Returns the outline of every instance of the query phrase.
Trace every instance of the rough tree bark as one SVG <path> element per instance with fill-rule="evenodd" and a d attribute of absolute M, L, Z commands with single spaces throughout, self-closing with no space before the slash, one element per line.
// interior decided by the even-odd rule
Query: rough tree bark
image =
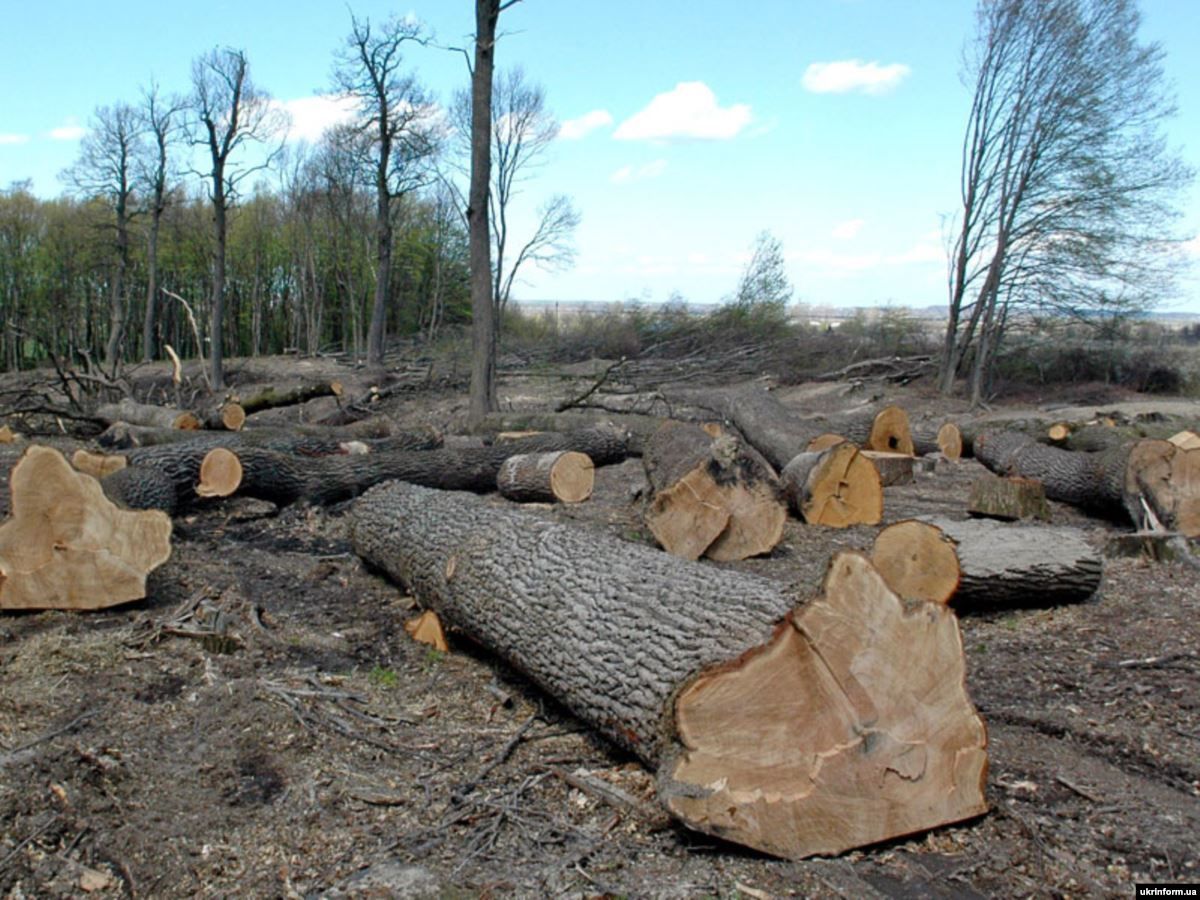
<path fill-rule="evenodd" d="M 964 666 L 957 625 L 949 609 L 932 603 L 905 608 L 861 555 L 841 554 L 831 563 L 823 597 L 803 608 L 777 583 L 741 573 L 690 563 L 640 545 L 511 509 L 494 508 L 472 497 L 396 483 L 373 490 L 355 504 L 351 529 L 356 552 L 413 590 L 424 603 L 522 671 L 596 729 L 658 771 L 659 800 L 687 826 L 790 859 L 840 851 L 969 817 L 984 811 L 985 732 L 963 688 Z"/>
<path fill-rule="evenodd" d="M 982 520 L 956 521 L 941 517 L 925 517 L 892 524 L 877 535 L 871 559 L 888 585 L 905 600 L 952 601 L 957 609 L 968 610 L 1047 606 L 1084 601 L 1101 587 L 1102 559 L 1077 529 L 1045 526 L 1023 527 Z"/>

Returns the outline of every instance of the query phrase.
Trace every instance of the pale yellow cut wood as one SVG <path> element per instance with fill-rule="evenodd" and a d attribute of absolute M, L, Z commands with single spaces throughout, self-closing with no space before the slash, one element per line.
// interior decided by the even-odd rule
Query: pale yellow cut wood
<path fill-rule="evenodd" d="M 812 439 L 806 447 L 806 451 L 811 452 L 818 452 L 840 443 L 845 442 L 847 439 L 841 435 L 833 433 L 824 433 Z"/>
<path fill-rule="evenodd" d="M 954 423 L 948 422 L 940 427 L 937 436 L 937 442 L 944 457 L 950 460 L 957 460 L 961 458 L 963 450 L 963 440 L 960 427 Z"/>
<path fill-rule="evenodd" d="M 91 452 L 81 448 L 76 450 L 72 457 L 72 463 L 76 470 L 100 479 L 127 466 L 128 458 L 122 455 L 111 455 Z"/>
<path fill-rule="evenodd" d="M 883 515 L 883 492 L 878 470 L 853 444 L 843 442 L 818 453 L 801 453 L 784 468 L 781 479 L 792 509 L 808 523 L 836 527 L 846 527 L 858 524 L 877 524 Z"/>
<path fill-rule="evenodd" d="M 772 483 L 761 481 L 744 486 L 739 484 L 720 485 L 719 490 L 724 497 L 723 504 L 730 517 L 726 526 L 704 552 L 705 557 L 719 562 L 738 561 L 767 552 L 776 546 L 782 538 L 787 516 L 787 505 L 781 501 L 777 487 Z"/>
<path fill-rule="evenodd" d="M 508 431 L 500 432 L 495 435 L 494 442 L 499 443 L 534 436 L 542 433 L 541 431 L 533 430 L 520 430 L 516 431 Z"/>
<path fill-rule="evenodd" d="M 165 344 L 164 349 L 172 363 L 172 380 L 174 384 L 179 385 L 182 383 L 182 366 L 181 361 L 177 353 L 170 344 Z"/>
<path fill-rule="evenodd" d="M 426 610 L 419 615 L 405 622 L 405 630 L 414 641 L 429 645 L 442 652 L 447 652 L 449 647 L 439 618 L 434 610 Z"/>
<path fill-rule="evenodd" d="M 193 413 L 185 411 L 176 416 L 171 423 L 171 427 L 182 430 L 202 430 L 203 424 L 197 416 Z"/>
<path fill-rule="evenodd" d="M 871 561 L 892 591 L 905 600 L 920 600 L 942 604 L 948 603 L 958 588 L 961 577 L 960 565 L 953 541 L 946 537 L 940 529 L 930 524 L 913 520 L 905 520 L 884 528 L 877 536 L 872 550 Z"/>
<path fill-rule="evenodd" d="M 241 431 L 246 420 L 246 412 L 240 404 L 232 401 L 227 401 L 221 405 L 218 411 L 218 415 L 221 423 L 226 430 L 235 431 Z"/>
<path fill-rule="evenodd" d="M 878 451 L 887 451 L 914 455 L 914 449 L 909 420 L 906 412 L 898 406 L 888 406 L 881 410 L 875 417 L 865 448 Z"/>
<path fill-rule="evenodd" d="M 1048 439 L 1052 442 L 1057 443 L 1061 443 L 1067 440 L 1072 431 L 1070 424 L 1066 423 L 1054 423 L 1047 430 Z"/>
<path fill-rule="evenodd" d="M 657 492 L 648 507 L 644 519 L 658 543 L 674 555 L 689 560 L 697 560 L 725 529 L 730 519 L 730 511 L 726 508 L 724 495 L 705 467 L 699 467 L 689 472 L 667 489 Z"/>
<path fill-rule="evenodd" d="M 914 479 L 913 466 L 914 457 L 908 454 L 880 451 L 864 450 L 860 453 L 874 464 L 879 474 L 882 486 L 911 483 Z"/>
<path fill-rule="evenodd" d="M 726 667 L 701 675 L 682 692 L 675 706 L 677 731 L 684 749 L 669 766 L 666 777 L 683 788 L 663 792 L 669 809 L 694 827 L 776 855 L 794 859 L 843 851 L 973 817 L 986 811 L 987 733 L 965 690 L 965 667 L 956 617 L 948 607 L 932 603 L 904 604 L 862 555 L 842 552 L 832 560 L 823 596 L 801 608 L 779 628 L 770 643 Z"/>
<path fill-rule="evenodd" d="M 1189 451 L 1200 449 L 1200 434 L 1189 430 L 1185 430 L 1177 433 L 1167 439 L 1173 444 L 1181 449 Z"/>
<path fill-rule="evenodd" d="M 208 498 L 231 496 L 241 484 L 243 476 L 243 467 L 236 454 L 227 448 L 214 448 L 205 455 L 200 468 L 200 480 L 195 489 L 197 495 Z"/>
<path fill-rule="evenodd" d="M 517 454 L 504 461 L 497 474 L 497 488 L 504 497 L 520 502 L 560 502 L 575 503 L 584 501 L 591 495 L 594 484 L 594 466 L 590 457 L 583 453 L 572 451 L 557 451 L 544 453 Z"/>
<path fill-rule="evenodd" d="M 97 479 L 73 469 L 59 451 L 36 445 L 29 448 L 10 473 L 11 516 L 0 528 L 0 609 L 99 609 L 145 597 L 146 575 L 170 556 L 171 521 L 165 513 L 151 510 L 133 511 L 120 509 L 105 496 Z"/>
<path fill-rule="evenodd" d="M 16 436 L 8 425 L 0 426 L 0 444 L 10 444 L 15 442 Z"/>

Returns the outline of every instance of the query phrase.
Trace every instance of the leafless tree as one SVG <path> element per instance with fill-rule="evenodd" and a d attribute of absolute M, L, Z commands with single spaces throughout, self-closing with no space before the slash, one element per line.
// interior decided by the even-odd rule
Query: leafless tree
<path fill-rule="evenodd" d="M 1115 307 L 1134 309 L 1152 305 L 1168 289 L 1176 241 L 1172 237 L 1173 197 L 1192 175 L 1167 148 L 1160 127 L 1175 109 L 1163 86 L 1160 46 L 1138 43 L 1139 14 L 1134 0 L 979 0 L 976 38 L 967 60 L 966 77 L 975 89 L 963 146 L 960 213 L 949 263 L 949 312 L 940 377 L 941 391 L 948 393 L 970 357 L 972 401 L 980 403 L 996 352 L 1012 312 L 1027 307 L 1077 315 Z"/>
<path fill-rule="evenodd" d="M 147 279 L 143 326 L 142 359 L 147 362 L 154 358 L 156 351 L 156 315 L 158 299 L 158 249 L 162 218 L 169 201 L 175 176 L 172 154 L 180 132 L 185 104 L 182 99 L 161 94 L 157 84 L 153 83 L 143 92 L 140 114 L 146 138 L 139 150 L 137 161 L 137 181 L 150 217 L 147 235 Z"/>
<path fill-rule="evenodd" d="M 376 200 L 376 285 L 367 345 L 368 366 L 383 365 L 385 327 L 390 294 L 395 207 L 398 198 L 433 181 L 432 163 L 438 149 L 439 130 L 431 100 L 414 76 L 402 72 L 404 45 L 425 42 L 420 25 L 405 19 L 393 18 L 377 29 L 352 15 L 352 30 L 334 68 L 335 88 L 355 98 L 359 106 L 359 133 L 369 138 Z"/>
<path fill-rule="evenodd" d="M 130 223 L 134 212 L 134 163 L 141 131 L 141 121 L 136 108 L 124 103 L 97 108 L 90 130 L 82 140 L 79 157 L 75 164 L 64 172 L 62 178 L 78 193 L 87 197 L 102 197 L 112 210 L 115 252 L 109 285 L 109 331 L 105 347 L 105 363 L 111 373 L 118 363 L 124 334 L 127 307 L 126 282 L 130 259 Z"/>
<path fill-rule="evenodd" d="M 272 104 L 270 96 L 256 86 L 250 78 L 249 65 L 244 51 L 230 48 L 217 48 L 194 60 L 192 71 L 192 142 L 206 148 L 211 165 L 204 174 L 213 210 L 213 250 L 210 341 L 211 380 L 214 390 L 224 387 L 223 348 L 224 302 L 228 213 L 237 196 L 240 186 L 250 175 L 267 167 L 282 147 L 282 137 L 286 127 L 286 114 Z M 262 151 L 254 156 L 248 152 L 251 144 L 262 144 Z"/>

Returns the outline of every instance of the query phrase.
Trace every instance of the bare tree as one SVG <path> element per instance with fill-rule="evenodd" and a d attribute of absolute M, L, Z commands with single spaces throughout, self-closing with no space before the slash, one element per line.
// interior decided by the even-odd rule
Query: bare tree
<path fill-rule="evenodd" d="M 147 279 L 143 326 L 142 359 L 147 362 L 154 358 L 156 351 L 156 316 L 158 297 L 158 250 L 162 218 L 169 202 L 174 174 L 171 155 L 182 125 L 182 115 L 185 105 L 181 98 L 169 97 L 160 94 L 157 84 L 153 83 L 143 92 L 140 114 L 147 140 L 139 150 L 137 162 L 137 180 L 150 216 L 147 238 Z"/>
<path fill-rule="evenodd" d="M 479 425 L 489 412 L 497 408 L 495 376 L 496 368 L 496 324 L 494 309 L 488 201 L 491 169 L 492 98 L 496 31 L 500 13 L 520 0 L 475 0 L 476 26 L 472 67 L 470 183 L 466 216 L 468 223 L 472 318 L 472 365 L 469 395 L 468 424 L 473 427 Z"/>
<path fill-rule="evenodd" d="M 376 286 L 367 343 L 367 365 L 383 365 L 385 328 L 390 293 L 394 226 L 393 216 L 398 198 L 433 181 L 431 164 L 438 150 L 438 131 L 430 98 L 412 75 L 404 74 L 402 48 L 409 42 L 424 43 L 421 26 L 406 19 L 393 18 L 375 31 L 368 20 L 360 20 L 352 15 L 352 30 L 334 68 L 335 88 L 354 97 L 359 104 L 360 134 L 369 137 L 376 201 Z"/>
<path fill-rule="evenodd" d="M 1160 127 L 1175 110 L 1163 87 L 1160 46 L 1138 43 L 1139 14 L 1134 0 L 980 0 L 976 38 L 966 69 L 975 90 L 963 146 L 960 213 L 950 259 L 950 306 L 939 385 L 947 394 L 970 357 L 972 402 L 982 402 L 987 379 L 1012 311 L 1027 307 L 1080 316 L 1098 308 L 1143 308 L 1156 303 L 1168 289 L 1176 241 L 1170 227 L 1177 214 L 1172 199 L 1192 175 L 1166 147 Z"/>
<path fill-rule="evenodd" d="M 126 288 L 130 257 L 130 224 L 133 214 L 134 166 L 141 129 L 141 121 L 136 108 L 124 103 L 96 109 L 92 126 L 82 141 L 78 161 L 61 176 L 78 193 L 87 197 L 102 197 L 112 211 L 115 254 L 109 284 L 109 330 L 105 348 L 105 364 L 112 371 L 118 363 L 124 333 L 127 303 Z"/>
<path fill-rule="evenodd" d="M 206 148 L 211 164 L 205 176 L 213 212 L 214 247 L 212 265 L 211 320 L 211 380 L 214 390 L 224 387 L 223 345 L 228 213 L 237 196 L 239 187 L 248 176 L 267 167 L 282 146 L 282 142 L 253 157 L 246 152 L 250 144 L 266 144 L 281 135 L 286 125 L 286 115 L 272 105 L 270 96 L 252 83 L 245 51 L 228 48 L 217 48 L 194 60 L 192 71 L 192 142 Z"/>

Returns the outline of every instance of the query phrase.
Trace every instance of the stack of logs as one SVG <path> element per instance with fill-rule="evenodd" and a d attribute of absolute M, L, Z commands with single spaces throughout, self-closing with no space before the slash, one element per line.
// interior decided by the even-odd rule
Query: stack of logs
<path fill-rule="evenodd" d="M 784 533 L 789 508 L 807 523 L 837 528 L 881 523 L 885 486 L 911 479 L 915 454 L 957 459 L 967 450 L 998 474 L 1039 480 L 1048 497 L 1194 535 L 1200 532 L 1200 437 L 1122 439 L 1089 452 L 1054 447 L 1015 430 L 964 433 L 952 422 L 915 430 L 899 407 L 819 421 L 803 418 L 760 387 L 723 394 L 720 423 L 665 422 L 641 447 L 649 487 L 644 520 L 665 553 L 469 495 L 496 490 L 518 502 L 581 502 L 593 492 L 594 469 L 630 455 L 629 433 L 610 425 L 517 437 L 482 447 L 450 450 L 434 430 L 399 431 L 383 418 L 335 426 L 255 427 L 246 421 L 247 399 L 229 397 L 201 412 L 151 414 L 129 402 L 104 414 L 123 417 L 103 438 L 114 454 L 76 453 L 74 470 L 56 450 L 32 446 L 12 472 L 12 516 L 0 529 L 0 608 L 97 608 L 145 596 L 147 574 L 170 555 L 171 516 L 206 499 L 242 495 L 280 503 L 331 503 L 359 496 L 351 513 L 353 544 L 359 555 L 415 592 L 442 641 L 438 617 L 501 656 L 603 734 L 657 771 L 660 801 L 687 827 L 787 858 L 836 853 L 969 818 L 985 812 L 986 728 L 967 695 L 961 638 L 952 610 L 1078 601 L 1094 594 L 1101 580 L 1101 558 L 1073 529 L 932 518 L 900 521 L 878 531 L 871 554 L 834 554 L 819 592 L 805 599 L 771 581 L 695 560 L 731 561 L 772 552 Z"/>

